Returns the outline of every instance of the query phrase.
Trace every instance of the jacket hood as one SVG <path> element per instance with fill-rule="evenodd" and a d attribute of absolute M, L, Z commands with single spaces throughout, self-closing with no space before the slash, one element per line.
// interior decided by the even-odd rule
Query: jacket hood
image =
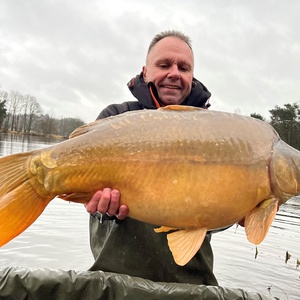
<path fill-rule="evenodd" d="M 144 81 L 142 72 L 130 80 L 127 85 L 129 89 L 135 98 L 142 104 L 144 108 L 151 109 L 156 109 L 155 100 L 152 96 L 150 90 L 150 86 L 152 91 L 155 98 L 159 101 L 158 95 L 155 86 L 152 82 L 148 83 L 148 84 Z M 199 81 L 195 78 L 193 78 L 192 87 L 191 93 L 183 103 L 183 105 L 187 105 L 205 108 L 211 107 L 207 100 L 211 97 L 211 94 L 205 86 Z"/>

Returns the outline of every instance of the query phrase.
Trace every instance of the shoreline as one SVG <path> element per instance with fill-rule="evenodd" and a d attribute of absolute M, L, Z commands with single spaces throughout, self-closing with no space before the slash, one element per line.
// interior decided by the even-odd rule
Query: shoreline
<path fill-rule="evenodd" d="M 0 134 L 8 134 L 17 135 L 34 136 L 43 137 L 64 140 L 68 139 L 68 137 L 60 136 L 62 135 L 50 134 L 42 134 L 33 132 L 29 133 L 25 132 L 11 131 L 5 131 L 0 130 Z"/>

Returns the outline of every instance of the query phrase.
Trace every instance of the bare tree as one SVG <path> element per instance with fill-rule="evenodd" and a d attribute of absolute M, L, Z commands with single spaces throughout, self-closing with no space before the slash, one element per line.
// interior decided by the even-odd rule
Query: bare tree
<path fill-rule="evenodd" d="M 67 138 L 76 128 L 85 124 L 81 119 L 77 118 L 63 118 L 57 121 L 59 121 L 59 134 L 62 136 Z"/>
<path fill-rule="evenodd" d="M 57 130 L 57 126 L 58 124 L 57 119 L 47 114 L 41 116 L 37 123 L 38 126 L 37 131 L 38 132 L 42 134 L 49 135 L 54 134 L 58 134 Z"/>
<path fill-rule="evenodd" d="M 8 117 L 6 121 L 7 123 L 7 129 L 10 121 L 10 127 L 11 131 L 16 130 L 18 130 L 18 127 L 19 115 L 22 109 L 23 103 L 23 98 L 24 98 L 19 92 L 15 91 L 11 91 L 8 96 L 7 105 L 7 112 L 9 116 Z"/>
<path fill-rule="evenodd" d="M 3 130 L 8 132 L 8 130 L 29 133 L 34 132 L 47 135 L 56 134 L 68 137 L 71 132 L 76 128 L 84 124 L 84 122 L 78 118 L 69 118 L 57 119 L 48 114 L 44 115 L 41 115 L 42 109 L 36 98 L 28 94 L 24 95 L 16 91 L 7 92 L 0 90 L 0 127 L 4 117 Z"/>
<path fill-rule="evenodd" d="M 2 124 L 4 119 L 5 119 L 6 115 L 6 109 L 5 107 L 8 95 L 8 93 L 6 91 L 2 90 L 0 90 L 0 129 L 2 128 Z"/>
<path fill-rule="evenodd" d="M 23 119 L 23 131 L 26 132 L 30 133 L 33 123 L 35 117 L 42 112 L 41 106 L 40 105 L 37 101 L 35 97 L 29 95 L 25 95 L 24 98 L 23 110 L 24 114 Z"/>

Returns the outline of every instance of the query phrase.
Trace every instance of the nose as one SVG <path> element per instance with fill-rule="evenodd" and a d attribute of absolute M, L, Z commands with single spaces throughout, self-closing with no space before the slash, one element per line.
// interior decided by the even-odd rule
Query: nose
<path fill-rule="evenodd" d="M 180 72 L 177 65 L 178 64 L 174 64 L 170 67 L 168 75 L 168 78 L 175 79 L 179 79 L 181 75 L 180 76 Z"/>

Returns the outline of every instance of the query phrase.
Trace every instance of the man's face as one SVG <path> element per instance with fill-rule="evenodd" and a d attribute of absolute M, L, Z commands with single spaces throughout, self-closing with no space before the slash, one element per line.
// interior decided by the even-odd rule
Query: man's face
<path fill-rule="evenodd" d="M 191 91 L 194 67 L 194 60 L 192 51 L 186 43 L 177 37 L 165 37 L 156 44 L 153 47 L 148 54 L 146 64 L 143 68 L 143 75 L 145 82 L 153 82 L 157 89 L 158 95 L 162 105 L 180 104 L 187 98 Z"/>

